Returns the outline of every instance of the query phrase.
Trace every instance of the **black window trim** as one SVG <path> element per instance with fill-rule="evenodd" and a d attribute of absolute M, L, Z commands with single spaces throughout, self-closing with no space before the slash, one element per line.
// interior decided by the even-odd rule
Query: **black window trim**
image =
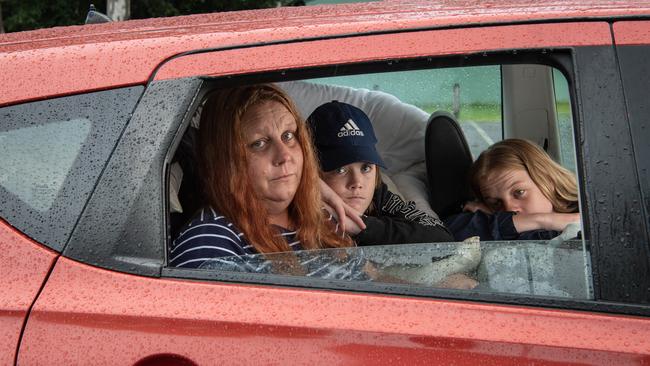
<path fill-rule="evenodd" d="M 101 123 L 96 120 L 92 120 L 90 129 L 77 154 L 56 196 L 47 210 L 40 211 L 32 207 L 7 189 L 0 187 L 0 195 L 8 197 L 7 206 L 13 207 L 13 211 L 18 212 L 13 218 L 7 217 L 0 217 L 24 234 L 56 252 L 64 251 L 70 237 L 76 226 L 77 222 L 103 173 L 105 166 L 129 121 L 133 111 L 137 106 L 144 91 L 143 84 L 96 90 L 49 98 L 24 101 L 14 104 L 10 104 L 0 107 L 0 114 L 6 109 L 19 108 L 51 108 L 58 106 L 55 113 L 68 113 L 60 107 L 70 103 L 87 105 L 86 110 L 90 107 L 94 110 L 98 109 L 98 102 L 104 103 L 104 109 L 87 114 L 106 117 L 110 102 L 117 101 L 124 109 L 110 116 L 119 130 L 111 132 L 114 140 L 107 140 L 107 136 L 100 140 L 89 143 L 89 139 L 95 139 L 102 129 L 109 130 L 105 123 Z M 84 186 L 78 183 L 79 174 L 75 171 L 84 166 L 90 166 L 89 162 L 81 159 L 90 155 L 97 154 L 99 142 L 104 143 L 103 148 L 105 152 L 105 160 L 98 163 L 102 166 L 95 167 L 96 179 Z M 54 122 L 51 113 L 43 113 L 43 119 L 33 122 L 37 125 L 46 125 Z M 70 204 L 70 198 L 65 196 L 75 193 L 80 200 L 83 191 L 87 194 L 84 200 Z M 23 215 L 32 216 L 33 220 L 26 220 Z M 121 94 L 121 98 L 116 98 L 114 94 Z M 119 121 L 115 117 L 119 115 L 123 115 Z M 110 141 L 116 144 L 106 145 Z"/>
<path fill-rule="evenodd" d="M 300 80 L 320 77 L 350 75 L 383 72 L 405 71 L 420 69 L 532 63 L 551 66 L 559 70 L 568 81 L 572 106 L 577 170 L 582 202 L 586 201 L 583 155 L 578 143 L 582 138 L 582 119 L 578 116 L 579 108 L 576 74 L 574 68 L 576 47 L 563 47 L 551 49 L 530 49 L 495 52 L 482 52 L 457 56 L 420 57 L 411 59 L 396 59 L 350 64 L 342 64 L 308 68 L 279 70 L 232 76 L 214 77 L 205 77 L 204 88 L 210 89 L 246 84 Z M 416 288 L 403 285 L 337 281 L 276 275 L 247 274 L 230 272 L 214 272 L 164 267 L 161 272 L 162 277 L 184 278 L 195 280 L 219 281 L 252 285 L 276 285 L 309 289 L 332 290 L 346 290 L 351 292 L 389 294 L 483 302 L 573 310 L 646 316 L 650 315 L 650 306 L 598 300 L 573 300 L 527 295 Z M 588 206 L 584 205 L 581 210 L 586 230 L 585 235 L 589 239 L 588 222 Z M 167 161 L 171 161 L 175 149 L 169 149 Z M 598 286 L 596 276 L 597 271 L 592 271 L 594 286 Z M 516 61 L 512 58 L 516 52 Z M 608 49 L 612 46 L 601 46 Z M 199 95 L 206 93 L 205 89 Z"/>

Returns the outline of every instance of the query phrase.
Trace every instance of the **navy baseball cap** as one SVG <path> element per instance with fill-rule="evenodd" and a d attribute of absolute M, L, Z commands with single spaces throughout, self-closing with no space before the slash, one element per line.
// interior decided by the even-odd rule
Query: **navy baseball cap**
<path fill-rule="evenodd" d="M 375 147 L 377 140 L 374 133 L 371 122 L 366 114 L 358 108 L 346 103 L 339 102 L 335 100 L 319 106 L 307 119 L 320 160 L 322 170 L 327 172 L 355 162 L 365 162 L 375 164 L 385 168 L 385 165 Z"/>

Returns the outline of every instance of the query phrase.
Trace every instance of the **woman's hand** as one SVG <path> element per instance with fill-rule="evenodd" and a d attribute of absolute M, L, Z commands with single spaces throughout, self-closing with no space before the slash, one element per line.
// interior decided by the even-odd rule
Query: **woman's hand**
<path fill-rule="evenodd" d="M 352 235 L 356 235 L 360 233 L 365 227 L 361 228 L 357 223 L 353 221 L 347 216 L 343 216 L 343 220 L 339 220 L 336 216 L 336 213 L 333 207 L 329 206 L 328 204 L 324 203 L 322 208 L 327 211 L 334 218 L 332 227 L 332 230 L 341 235 L 345 233 Z"/>
<path fill-rule="evenodd" d="M 366 226 L 361 218 L 362 214 L 358 212 L 353 208 L 345 203 L 322 179 L 319 179 L 322 199 L 327 210 L 335 217 L 343 231 L 353 235 L 357 234 L 366 228 Z"/>
<path fill-rule="evenodd" d="M 484 212 L 488 214 L 492 214 L 493 212 L 488 206 L 483 203 L 476 201 L 467 201 L 463 206 L 463 211 L 470 212 L 475 212 L 479 210 Z"/>

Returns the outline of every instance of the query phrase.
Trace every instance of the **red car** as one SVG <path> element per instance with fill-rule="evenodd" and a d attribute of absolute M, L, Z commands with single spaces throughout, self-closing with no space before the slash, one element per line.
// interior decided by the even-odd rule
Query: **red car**
<path fill-rule="evenodd" d="M 49 29 L 0 35 L 0 269 L 0 364 L 400 364 L 650 364 L 650 351 L 650 113 L 650 3 L 646 1 L 458 2 L 382 2 L 234 12 Z M 458 204 L 452 173 L 467 168 L 455 165 L 458 148 L 474 156 L 493 142 L 513 136 L 539 142 L 553 158 L 576 173 L 580 191 L 581 237 L 573 240 L 464 244 L 417 244 L 370 247 L 363 255 L 409 280 L 409 284 L 346 281 L 271 273 L 242 273 L 213 269 L 186 269 L 168 267 L 168 248 L 190 209 L 191 186 L 183 160 L 183 147 L 204 96 L 212 89 L 258 82 L 276 82 L 293 97 L 304 115 L 332 98 L 354 102 L 378 122 L 379 149 L 390 168 L 386 173 L 406 197 L 441 214 Z M 437 276 L 448 259 L 471 270 L 480 284 L 474 291 L 441 289 L 408 277 L 412 267 Z M 448 141 L 451 150 L 438 151 L 442 166 L 427 164 L 439 145 L 425 145 L 428 119 L 444 109 L 452 126 L 459 122 L 458 141 Z"/>

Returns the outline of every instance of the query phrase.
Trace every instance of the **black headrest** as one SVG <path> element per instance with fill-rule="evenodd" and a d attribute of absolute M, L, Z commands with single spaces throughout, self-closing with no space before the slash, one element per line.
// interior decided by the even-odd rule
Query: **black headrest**
<path fill-rule="evenodd" d="M 435 112 L 429 119 L 425 137 L 425 148 L 428 184 L 430 193 L 430 203 L 432 208 L 440 217 L 444 218 L 461 211 L 461 205 L 472 198 L 467 177 L 468 172 L 473 160 L 470 150 L 461 128 L 453 116 L 446 112 Z"/>

